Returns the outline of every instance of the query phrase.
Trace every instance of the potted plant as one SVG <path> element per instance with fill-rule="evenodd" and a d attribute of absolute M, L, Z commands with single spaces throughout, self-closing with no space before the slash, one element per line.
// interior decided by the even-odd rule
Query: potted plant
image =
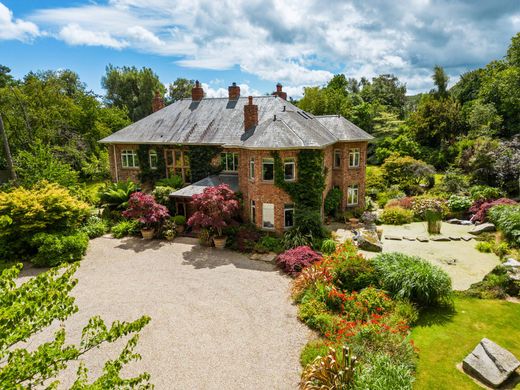
<path fill-rule="evenodd" d="M 429 234 L 440 234 L 442 222 L 442 218 L 446 215 L 447 211 L 446 202 L 442 199 L 426 197 L 418 197 L 414 199 L 412 207 L 415 215 L 423 220 L 427 221 L 427 229 Z"/>
<path fill-rule="evenodd" d="M 144 239 L 152 239 L 156 229 L 165 219 L 169 217 L 168 211 L 166 207 L 157 203 L 153 196 L 140 192 L 135 192 L 130 197 L 127 210 L 122 213 L 124 217 L 138 220 L 142 226 L 141 232 Z"/>
<path fill-rule="evenodd" d="M 192 203 L 196 211 L 188 220 L 188 225 L 192 227 L 196 230 L 207 229 L 216 234 L 212 237 L 215 247 L 221 249 L 225 247 L 227 237 L 223 236 L 223 228 L 229 225 L 233 219 L 238 214 L 239 208 L 239 203 L 233 191 L 227 185 L 223 184 L 215 187 L 209 187 L 205 189 L 202 194 L 197 194 L 192 196 Z"/>
<path fill-rule="evenodd" d="M 171 241 L 176 237 L 177 233 L 177 227 L 173 217 L 164 222 L 162 229 L 163 235 L 166 240 Z"/>
<path fill-rule="evenodd" d="M 184 232 L 185 228 L 186 221 L 186 217 L 182 215 L 177 215 L 173 217 L 173 221 L 175 222 L 177 233 L 181 234 Z"/>

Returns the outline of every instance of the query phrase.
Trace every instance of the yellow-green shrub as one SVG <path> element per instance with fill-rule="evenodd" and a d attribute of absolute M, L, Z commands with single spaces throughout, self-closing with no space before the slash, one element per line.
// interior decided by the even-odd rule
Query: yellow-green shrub
<path fill-rule="evenodd" d="M 392 225 L 400 225 L 410 223 L 413 221 L 413 217 L 414 215 L 412 211 L 403 208 L 398 206 L 389 207 L 384 209 L 380 217 L 381 222 L 385 224 Z"/>

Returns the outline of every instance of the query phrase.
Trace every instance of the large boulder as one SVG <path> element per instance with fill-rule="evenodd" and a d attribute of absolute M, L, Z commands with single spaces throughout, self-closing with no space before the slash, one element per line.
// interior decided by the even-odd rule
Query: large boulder
<path fill-rule="evenodd" d="M 503 384 L 520 366 L 520 362 L 512 353 L 486 338 L 483 338 L 473 351 L 463 360 L 462 367 L 465 372 L 491 387 L 496 388 Z"/>
<path fill-rule="evenodd" d="M 481 233 L 488 232 L 495 232 L 496 230 L 496 228 L 494 224 L 490 223 L 482 223 L 484 224 L 477 225 L 471 230 L 467 233 L 469 233 L 473 235 L 480 235 Z"/>
<path fill-rule="evenodd" d="M 358 248 L 366 251 L 375 252 L 382 252 L 383 246 L 376 232 L 371 230 L 361 229 L 357 238 L 357 242 Z"/>

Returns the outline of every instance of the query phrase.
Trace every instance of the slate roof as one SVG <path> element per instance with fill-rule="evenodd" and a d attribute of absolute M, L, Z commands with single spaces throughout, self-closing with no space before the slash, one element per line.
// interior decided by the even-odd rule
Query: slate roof
<path fill-rule="evenodd" d="M 195 183 L 191 184 L 176 191 L 171 193 L 170 196 L 175 197 L 182 197 L 191 198 L 192 195 L 197 194 L 201 194 L 205 188 L 217 186 L 221 184 L 226 184 L 235 192 L 239 191 L 238 175 L 228 174 L 221 174 L 209 176 Z"/>
<path fill-rule="evenodd" d="M 292 104 L 276 96 L 262 96 L 253 98 L 253 103 L 258 106 L 259 123 L 256 127 L 244 133 L 244 106 L 248 100 L 245 96 L 231 102 L 228 98 L 206 98 L 199 101 L 185 99 L 178 101 L 103 139 L 100 143 L 119 144 L 174 144 L 197 145 L 219 145 L 227 147 L 239 147 L 251 149 L 266 149 L 321 148 L 339 141 L 367 141 L 374 138 L 341 116 L 314 116 L 303 111 Z"/>

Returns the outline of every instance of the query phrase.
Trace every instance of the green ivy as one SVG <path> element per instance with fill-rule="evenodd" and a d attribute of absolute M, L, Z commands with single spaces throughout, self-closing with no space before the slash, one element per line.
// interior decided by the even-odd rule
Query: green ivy
<path fill-rule="evenodd" d="M 212 164 L 213 159 L 221 153 L 222 148 L 215 146 L 206 146 L 199 145 L 195 146 L 189 146 L 188 153 L 190 163 L 191 175 L 191 182 L 194 183 L 208 176 L 216 174 L 221 171 L 221 167 L 214 167 Z"/>
<path fill-rule="evenodd" d="M 141 182 L 146 183 L 154 183 L 158 180 L 166 177 L 166 163 L 164 155 L 165 146 L 155 145 L 139 145 L 138 151 L 138 155 L 140 168 L 139 178 Z M 151 169 L 149 161 L 149 151 L 154 149 L 157 153 L 158 158 L 157 165 L 157 169 Z"/>

